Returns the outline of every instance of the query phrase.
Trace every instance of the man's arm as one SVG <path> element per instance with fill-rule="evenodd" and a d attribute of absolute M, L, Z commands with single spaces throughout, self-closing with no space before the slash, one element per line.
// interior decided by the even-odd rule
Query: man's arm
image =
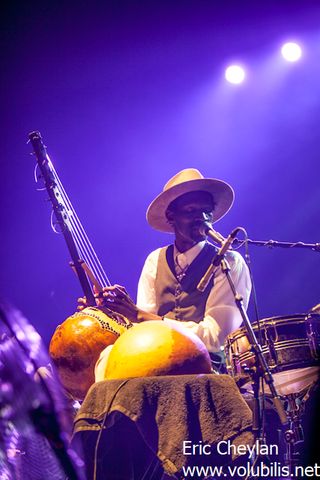
<path fill-rule="evenodd" d="M 156 314 L 154 282 L 156 273 L 157 259 L 159 255 L 160 249 L 159 249 L 148 256 L 144 266 L 139 283 L 140 289 L 140 305 L 134 302 L 124 287 L 120 285 L 115 285 L 104 287 L 101 293 L 96 294 L 98 306 L 102 307 L 104 306 L 115 312 L 120 313 L 133 323 L 139 323 L 152 320 L 162 320 L 162 317 Z"/>

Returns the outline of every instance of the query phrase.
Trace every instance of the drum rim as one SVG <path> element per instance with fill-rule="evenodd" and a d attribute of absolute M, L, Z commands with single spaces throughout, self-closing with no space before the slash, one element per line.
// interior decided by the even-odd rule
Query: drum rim
<path fill-rule="evenodd" d="M 315 321 L 315 320 L 320 322 L 320 314 L 310 313 L 306 313 L 302 314 L 298 314 L 277 316 L 264 318 L 257 321 L 251 323 L 254 330 L 258 330 L 260 325 L 260 330 L 267 326 L 271 326 L 271 327 L 285 323 L 285 321 L 292 320 L 292 323 L 306 323 L 307 320 Z M 229 340 L 233 341 L 243 336 L 243 335 L 247 330 L 245 326 L 242 326 L 230 333 L 226 338 L 225 343 L 225 348 Z"/>

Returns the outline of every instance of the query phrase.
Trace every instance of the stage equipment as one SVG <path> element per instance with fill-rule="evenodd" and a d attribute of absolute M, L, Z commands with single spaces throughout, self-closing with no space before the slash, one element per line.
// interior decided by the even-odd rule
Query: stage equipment
<path fill-rule="evenodd" d="M 314 243 L 294 242 L 290 242 L 276 241 L 271 239 L 269 240 L 254 240 L 247 238 L 242 240 L 235 238 L 231 245 L 240 247 L 244 245 L 244 244 L 264 247 L 275 248 L 297 248 L 313 250 L 313 251 L 320 252 L 320 243 Z"/>
<path fill-rule="evenodd" d="M 94 367 L 101 351 L 107 346 L 113 343 L 120 334 L 132 325 L 123 315 L 119 315 L 104 307 L 99 313 L 94 309 L 87 310 L 69 317 L 63 324 L 58 327 L 53 336 L 49 347 L 50 355 L 55 363 L 62 382 L 68 393 L 77 399 L 81 400 L 94 380 Z M 40 177 L 43 181 L 53 207 L 52 227 L 55 232 L 63 234 L 72 260 L 70 264 L 75 271 L 79 280 L 88 305 L 92 307 L 96 305 L 93 288 L 97 293 L 101 292 L 102 288 L 111 284 L 83 227 L 62 184 L 48 155 L 40 133 L 36 131 L 29 133 L 29 138 L 32 145 L 37 162 L 37 167 L 40 171 Z"/>
<path fill-rule="evenodd" d="M 211 372 L 211 363 L 209 354 L 204 344 L 195 334 L 179 328 L 170 326 L 161 321 L 150 321 L 135 325 L 134 327 L 124 333 L 117 341 L 113 347 L 109 356 L 105 373 L 105 379 L 113 379 L 170 375 L 202 374 Z"/>
<path fill-rule="evenodd" d="M 284 59 L 290 62 L 295 62 L 299 60 L 301 58 L 302 52 L 301 46 L 294 42 L 288 42 L 283 45 L 281 49 L 281 53 Z"/>
<path fill-rule="evenodd" d="M 0 478 L 4 480 L 66 480 L 84 480 L 84 475 L 82 471 L 82 462 L 68 446 L 70 440 L 72 425 L 71 407 L 67 405 L 63 391 L 54 370 L 48 368 L 49 357 L 45 349 L 40 336 L 19 311 L 0 301 Z"/>
<path fill-rule="evenodd" d="M 198 283 L 197 288 L 200 292 L 204 292 L 208 285 L 216 269 L 221 263 L 224 258 L 225 253 L 230 249 L 234 241 L 237 234 L 242 228 L 238 227 L 231 232 L 227 239 L 223 239 L 222 235 L 220 240 L 221 246 L 217 252 L 207 270 L 204 275 Z M 206 222 L 200 229 L 200 231 L 207 235 L 216 242 L 217 233 L 212 229 L 211 225 Z"/>
<path fill-rule="evenodd" d="M 285 460 L 291 476 L 295 475 L 295 468 L 299 460 L 298 444 L 303 442 L 302 415 L 304 404 L 312 389 L 319 383 L 319 324 L 318 305 L 312 308 L 308 314 L 288 317 L 276 317 L 258 321 L 252 325 L 243 307 L 243 299 L 236 290 L 230 275 L 230 268 L 226 259 L 222 258 L 221 267 L 226 276 L 243 320 L 244 326 L 227 337 L 225 348 L 228 364 L 229 372 L 233 375 L 244 373 L 251 379 L 254 398 L 253 409 L 253 430 L 260 443 L 265 443 L 262 418 L 264 412 L 260 402 L 266 393 L 272 400 L 283 428 L 283 436 L 286 446 L 286 453 Z M 320 252 L 320 243 L 312 244 L 306 244 L 301 242 L 255 241 L 249 239 L 245 230 L 240 227 L 246 236 L 244 240 L 233 239 L 232 245 L 246 245 L 246 261 L 250 269 L 250 258 L 248 252 L 248 244 L 260 246 L 290 248 L 305 248 Z M 258 456 L 255 461 L 259 460 Z"/>
<path fill-rule="evenodd" d="M 228 247 L 237 247 L 239 248 L 245 245 L 249 246 L 250 245 L 273 248 L 294 248 L 309 249 L 315 251 L 320 252 L 320 243 L 315 243 L 293 242 L 287 242 L 272 240 L 254 240 L 247 238 L 247 234 L 245 233 L 245 239 L 239 239 L 234 236 L 231 242 L 231 246 L 229 242 Z M 204 221 L 202 225 L 199 227 L 199 231 L 203 234 L 207 235 L 212 241 L 222 247 L 225 243 L 227 239 L 214 229 L 209 221 Z M 236 235 L 240 231 L 246 232 L 242 227 L 238 227 L 238 229 L 235 229 L 231 234 L 231 235 L 237 230 Z M 230 237 L 229 240 L 230 243 Z"/>
<path fill-rule="evenodd" d="M 271 317 L 252 324 L 253 329 L 257 336 L 262 347 L 262 351 L 273 375 L 274 381 L 278 391 L 282 396 L 300 392 L 307 388 L 319 378 L 320 368 L 320 316 L 315 314 Z M 255 356 L 247 336 L 246 329 L 242 327 L 230 334 L 226 339 L 225 348 L 228 372 L 235 377 L 258 367 Z M 251 382 L 242 387 L 252 389 Z M 266 393 L 270 393 L 266 385 Z"/>
<path fill-rule="evenodd" d="M 239 65 L 231 65 L 226 68 L 225 73 L 225 78 L 229 83 L 236 84 L 241 84 L 244 80 L 246 76 L 246 75 L 245 71 L 243 67 Z"/>
<path fill-rule="evenodd" d="M 262 351 L 273 374 L 274 382 L 284 404 L 289 425 L 283 433 L 286 449 L 284 459 L 293 474 L 294 469 L 300 462 L 299 444 L 304 443 L 303 418 L 306 403 L 319 383 L 320 373 L 320 315 L 313 313 L 318 305 L 305 314 L 280 317 L 273 317 L 255 322 L 252 326 L 257 335 L 262 346 Z M 240 328 L 228 336 L 225 343 L 228 373 L 238 381 L 245 373 L 247 382 L 241 387 L 257 396 L 265 395 L 270 397 L 270 390 L 266 384 L 261 385 L 261 373 L 251 346 L 244 328 Z M 255 418 L 259 417 L 259 404 L 257 400 Z M 259 426 L 259 420 L 255 421 Z"/>
<path fill-rule="evenodd" d="M 222 271 L 226 276 L 226 278 L 234 297 L 236 305 L 242 318 L 249 343 L 256 359 L 257 370 L 261 378 L 263 378 L 269 389 L 272 400 L 282 425 L 286 427 L 288 432 L 288 419 L 283 404 L 277 391 L 271 371 L 263 353 L 262 348 L 258 341 L 243 304 L 243 299 L 236 289 L 230 273 L 230 267 L 225 255 L 229 249 L 235 242 L 235 237 L 239 231 L 243 231 L 247 240 L 247 232 L 242 227 L 238 227 L 231 232 L 226 240 L 222 243 L 220 248 L 217 252 L 212 261 L 205 274 L 198 284 L 197 288 L 201 291 L 210 278 L 214 273 L 216 268 L 220 266 Z M 259 401 L 259 389 L 255 388 L 253 415 L 253 431 L 257 439 L 260 443 L 264 443 L 264 439 L 261 435 L 261 425 Z M 256 375 L 257 381 L 256 385 L 259 385 L 258 375 Z M 209 226 L 208 232 L 211 230 Z"/>

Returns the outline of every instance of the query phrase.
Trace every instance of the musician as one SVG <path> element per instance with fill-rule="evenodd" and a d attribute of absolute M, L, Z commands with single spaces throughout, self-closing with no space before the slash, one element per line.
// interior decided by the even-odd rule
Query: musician
<path fill-rule="evenodd" d="M 209 266 L 217 248 L 207 241 L 206 235 L 202 229 L 204 222 L 215 223 L 228 212 L 234 202 L 234 192 L 230 185 L 220 180 L 203 177 L 198 170 L 190 168 L 178 173 L 166 183 L 163 190 L 150 205 L 147 211 L 147 220 L 151 227 L 164 232 L 173 232 L 175 237 L 173 244 L 153 251 L 146 259 L 138 285 L 137 304 L 133 302 L 124 287 L 117 285 L 103 289 L 103 302 L 111 309 L 122 314 L 134 323 L 139 323 L 144 321 L 161 320 L 173 326 L 177 324 L 195 333 L 205 344 L 210 354 L 214 354 L 216 361 L 221 355 L 221 348 L 227 335 L 239 327 L 242 320 L 226 277 L 219 266 L 204 292 L 197 291 L 197 285 Z M 251 289 L 251 284 L 248 269 L 241 255 L 235 251 L 228 251 L 226 257 L 231 268 L 230 272 L 237 290 L 243 297 L 245 307 L 247 307 Z M 106 361 L 111 347 L 107 347 L 102 353 L 96 367 L 96 380 L 102 380 Z"/>

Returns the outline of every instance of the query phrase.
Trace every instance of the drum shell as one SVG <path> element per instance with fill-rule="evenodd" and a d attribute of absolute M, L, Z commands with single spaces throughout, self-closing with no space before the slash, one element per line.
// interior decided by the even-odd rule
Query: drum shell
<path fill-rule="evenodd" d="M 258 341 L 261 345 L 263 354 L 272 373 L 276 375 L 282 372 L 310 367 L 319 367 L 320 361 L 320 316 L 315 314 L 302 314 L 282 317 L 273 317 L 265 319 L 259 321 L 260 329 L 257 322 L 252 324 L 253 329 Z M 225 349 L 228 373 L 235 377 L 244 373 L 249 373 L 257 367 L 256 362 L 256 358 L 248 339 L 246 329 L 242 327 L 231 334 L 226 338 Z"/>

